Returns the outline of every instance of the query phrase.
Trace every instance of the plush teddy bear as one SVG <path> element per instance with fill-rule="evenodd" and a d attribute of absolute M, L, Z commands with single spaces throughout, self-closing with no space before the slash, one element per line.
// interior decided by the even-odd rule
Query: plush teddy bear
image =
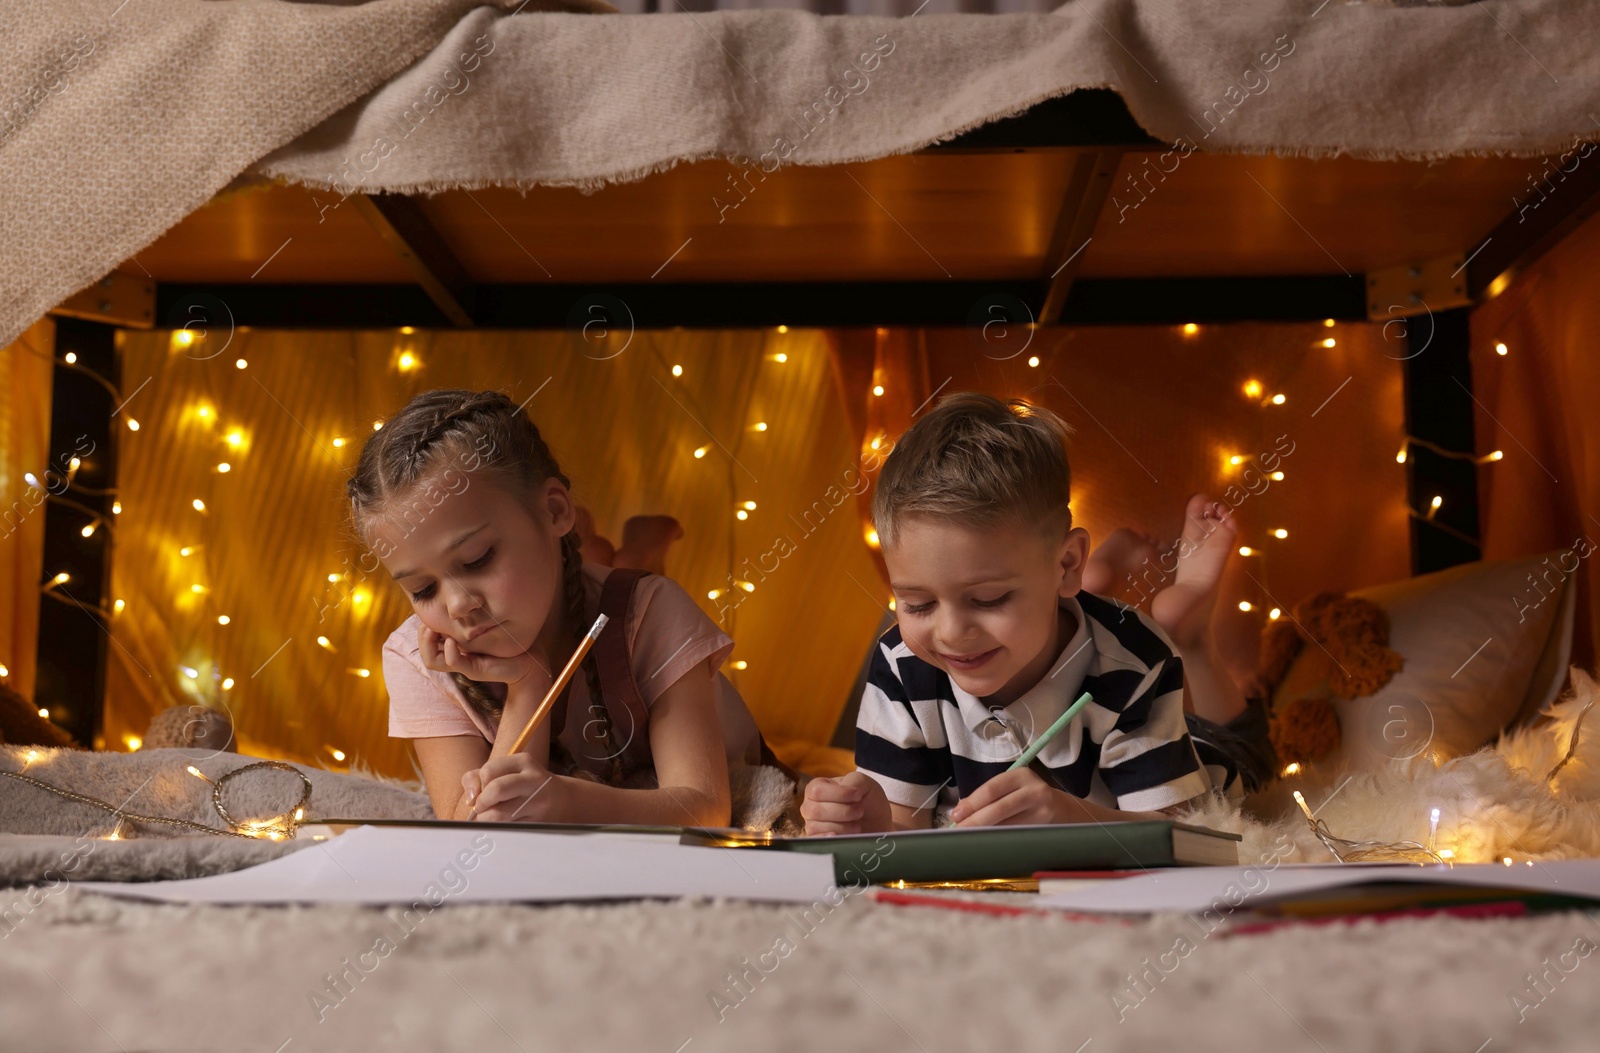
<path fill-rule="evenodd" d="M 12 745 L 78 749 L 82 748 L 67 732 L 39 714 L 40 707 L 5 685 L 0 684 L 0 742 Z"/>
<path fill-rule="evenodd" d="M 1405 664 L 1402 656 L 1388 647 L 1389 623 L 1385 610 L 1368 600 L 1332 592 L 1321 592 L 1298 604 L 1292 616 L 1269 622 L 1264 630 L 1257 686 L 1272 702 L 1270 737 L 1280 757 L 1313 762 L 1328 755 L 1341 745 L 1341 727 L 1333 698 L 1351 699 L 1377 692 Z"/>

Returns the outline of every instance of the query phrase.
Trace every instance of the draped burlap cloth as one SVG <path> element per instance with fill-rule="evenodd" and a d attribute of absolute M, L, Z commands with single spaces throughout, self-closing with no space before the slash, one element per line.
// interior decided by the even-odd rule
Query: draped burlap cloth
<path fill-rule="evenodd" d="M 599 185 L 718 155 L 763 165 L 834 164 L 910 151 L 1081 87 L 1114 87 L 1146 130 L 1185 150 L 1432 159 L 1456 154 L 1556 154 L 1600 130 L 1600 64 L 1592 59 L 1600 6 L 1553 0 L 1495 0 L 1459 6 L 1394 6 L 1314 0 L 1072 0 L 1049 15 L 920 15 L 899 19 L 761 10 L 604 17 L 604 0 L 371 0 L 365 3 L 290 3 L 283 0 L 7 0 L 0 20 L 0 345 L 61 300 L 123 263 L 245 171 L 348 193 L 383 189 L 423 192 L 489 185 Z"/>

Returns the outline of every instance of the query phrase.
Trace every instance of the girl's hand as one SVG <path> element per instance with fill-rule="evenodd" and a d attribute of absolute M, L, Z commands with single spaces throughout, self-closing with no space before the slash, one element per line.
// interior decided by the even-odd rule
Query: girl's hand
<path fill-rule="evenodd" d="M 551 679 L 548 671 L 530 654 L 525 652 L 507 659 L 467 650 L 452 637 L 437 632 L 424 625 L 419 625 L 419 649 L 424 665 L 428 668 L 446 672 L 458 672 L 475 681 L 517 683 L 535 673 L 543 673 L 547 680 Z"/>
<path fill-rule="evenodd" d="M 954 807 L 950 814 L 958 826 L 966 827 L 1023 824 L 1043 824 L 1082 821 L 1081 809 L 1073 809 L 1069 803 L 1078 800 L 1065 792 L 1050 787 L 1030 768 L 1003 772 L 986 782 Z"/>
<path fill-rule="evenodd" d="M 482 768 L 465 772 L 461 781 L 468 801 L 476 807 L 475 819 L 485 821 L 558 822 L 568 793 L 563 780 L 553 775 L 530 754 L 520 752 L 489 759 Z"/>
<path fill-rule="evenodd" d="M 809 836 L 886 832 L 894 828 L 890 804 L 880 783 L 865 773 L 857 771 L 838 778 L 816 778 L 807 783 L 800 811 L 805 821 L 805 833 Z"/>

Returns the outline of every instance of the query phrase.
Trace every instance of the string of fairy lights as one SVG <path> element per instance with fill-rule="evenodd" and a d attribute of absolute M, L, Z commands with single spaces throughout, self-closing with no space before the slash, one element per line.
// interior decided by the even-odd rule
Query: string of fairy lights
<path fill-rule="evenodd" d="M 1295 790 L 1295 796 L 1317 836 L 1338 859 L 1423 857 L 1448 864 L 1453 857 L 1452 849 L 1435 847 L 1439 811 L 1432 809 L 1428 842 L 1350 842 L 1333 836 Z M 206 703 L 220 704 L 235 685 L 234 677 L 223 677 L 213 661 L 178 665 L 178 682 Z M 1505 455 L 1499 448 L 1484 454 L 1450 450 L 1409 433 L 1403 437 L 1395 462 L 1405 464 L 1413 448 L 1425 449 L 1438 456 L 1486 465 L 1501 461 Z M 213 465 L 212 479 L 227 475 L 248 455 L 251 438 L 242 424 L 224 426 L 219 440 L 225 450 Z M 113 534 L 113 523 L 93 509 L 62 494 L 50 493 L 49 500 L 78 512 L 87 520 L 80 528 L 82 538 Z M 1259 378 L 1247 377 L 1238 386 L 1243 396 L 1266 413 L 1289 402 L 1285 392 L 1271 391 Z M 232 833 L 281 837 L 304 814 L 300 809 L 242 831 L 224 815 Z M 409 341 L 398 341 L 391 355 L 390 366 L 402 375 L 421 369 L 423 361 Z M 1223 476 L 1254 466 L 1275 483 L 1286 479 L 1281 467 L 1268 472 L 1243 453 L 1225 451 Z M 91 495 L 112 497 L 111 517 L 119 517 L 124 509 L 115 489 L 100 492 L 76 483 L 75 477 L 83 462 L 73 456 L 64 472 L 69 485 Z M 211 403 L 199 400 L 184 411 L 185 416 L 210 429 L 221 427 L 221 416 Z M 64 569 L 42 582 L 41 594 L 59 602 L 85 606 L 57 593 L 73 579 Z M 875 364 L 869 388 L 869 405 L 886 396 L 891 381 L 880 364 Z M 868 428 L 862 442 L 862 454 L 875 454 L 891 439 L 887 428 Z M 733 588 L 753 593 L 755 584 L 735 576 L 737 541 L 730 529 L 728 580 Z M 754 499 L 734 497 L 730 525 L 749 522 L 758 506 Z M 1408 508 L 1409 513 L 1450 532 L 1456 532 L 1435 519 L 1444 499 L 1435 493 L 1424 511 Z M 188 351 L 201 336 L 184 329 L 170 333 L 172 351 Z M 359 584 L 347 594 L 353 611 L 371 610 L 372 595 Z M 215 598 L 203 580 L 192 580 L 186 594 L 192 604 Z M 178 558 L 186 564 L 204 551 L 203 541 L 177 546 Z M 1265 580 L 1266 549 L 1241 543 L 1238 555 L 1263 560 L 1261 579 Z M 1267 528 L 1268 543 L 1288 540 L 1288 527 L 1278 525 Z M 769 422 L 757 419 L 744 424 L 744 432 L 754 435 L 769 432 Z M 127 603 L 117 597 L 109 610 L 91 608 L 109 619 L 123 613 Z M 205 497 L 193 497 L 188 504 L 201 518 L 211 513 Z M 764 356 L 779 367 L 790 360 L 789 350 L 771 350 Z M 335 655 L 340 649 L 326 634 L 315 637 L 318 646 Z M 870 523 L 864 527 L 864 541 L 875 550 L 880 543 Z M 1185 339 L 1200 335 L 1200 324 L 1188 323 L 1179 328 Z M 346 752 L 329 744 L 324 751 L 336 762 L 346 761 Z M 714 448 L 708 444 L 691 449 L 694 460 L 704 460 Z M 1315 343 L 1329 349 L 1338 346 L 1338 336 L 1332 332 Z M 347 571 L 326 574 L 331 586 L 349 581 Z M 211 616 L 219 627 L 227 627 L 233 619 L 223 610 Z M 139 736 L 127 734 L 122 743 L 131 751 L 142 747 Z M 371 678 L 371 668 L 353 665 L 348 672 L 362 679 Z M 350 440 L 336 434 L 327 440 L 332 449 L 342 449 Z M 1285 777 L 1301 774 L 1301 765 L 1293 761 L 1282 770 Z M 140 432 L 140 422 L 130 415 L 123 420 L 130 433 Z M 1260 605 L 1247 599 L 1237 602 L 1242 613 L 1259 609 Z M 200 557 L 191 578 L 205 579 L 204 556 Z M 673 363 L 668 372 L 679 380 L 687 372 L 681 363 Z M 1509 355 L 1509 345 L 1499 340 L 1493 346 L 1497 356 Z M 1024 360 L 1031 370 L 1042 366 L 1042 358 L 1036 354 Z M 736 495 L 737 483 L 729 458 L 729 493 Z M 67 352 L 60 361 L 79 370 L 74 352 Z M 1285 612 L 1273 605 L 1264 614 L 1275 621 Z M 209 678 L 217 689 L 208 695 L 199 685 Z M 32 472 L 23 476 L 31 486 L 44 489 Z M 248 368 L 248 360 L 241 356 L 233 362 L 238 371 Z M 39 706 L 39 715 L 47 720 L 55 717 L 47 706 Z M 743 659 L 729 663 L 736 672 L 749 667 Z M 0 663 L 0 683 L 9 678 L 10 668 Z M 706 594 L 714 602 L 724 594 L 715 587 Z M 1324 319 L 1324 328 L 1336 330 L 1335 319 Z M 400 336 L 410 337 L 416 330 L 402 326 Z M 779 337 L 789 333 L 788 326 L 777 326 Z M 375 419 L 372 430 L 380 430 L 384 422 Z M 37 752 L 29 750 L 28 763 L 37 759 Z M 111 837 L 120 836 L 121 820 Z M 191 767 L 191 774 L 208 778 Z"/>

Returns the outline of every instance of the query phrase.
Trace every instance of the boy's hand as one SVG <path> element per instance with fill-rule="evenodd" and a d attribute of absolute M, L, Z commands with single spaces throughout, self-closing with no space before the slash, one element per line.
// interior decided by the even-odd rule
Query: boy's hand
<path fill-rule="evenodd" d="M 452 637 L 437 632 L 419 624 L 419 649 L 424 665 L 428 668 L 446 672 L 458 672 L 475 681 L 517 683 L 532 674 L 543 673 L 547 684 L 552 679 L 547 671 L 527 651 L 507 659 L 467 650 Z"/>
<path fill-rule="evenodd" d="M 950 814 L 958 826 L 967 827 L 1024 824 L 1040 824 L 1074 822 L 1087 818 L 1082 809 L 1070 807 L 1078 799 L 1046 784 L 1040 776 L 1029 768 L 1004 772 L 987 781 L 955 806 Z"/>
<path fill-rule="evenodd" d="M 807 784 L 800 812 L 805 821 L 805 833 L 809 836 L 885 832 L 894 829 L 889 802 L 881 785 L 867 774 L 857 771 L 838 778 L 815 778 Z"/>
<path fill-rule="evenodd" d="M 520 752 L 489 759 L 482 768 L 467 771 L 462 777 L 462 784 L 469 803 L 476 806 L 475 819 L 485 821 L 559 822 L 565 794 L 563 783 L 528 753 Z"/>

